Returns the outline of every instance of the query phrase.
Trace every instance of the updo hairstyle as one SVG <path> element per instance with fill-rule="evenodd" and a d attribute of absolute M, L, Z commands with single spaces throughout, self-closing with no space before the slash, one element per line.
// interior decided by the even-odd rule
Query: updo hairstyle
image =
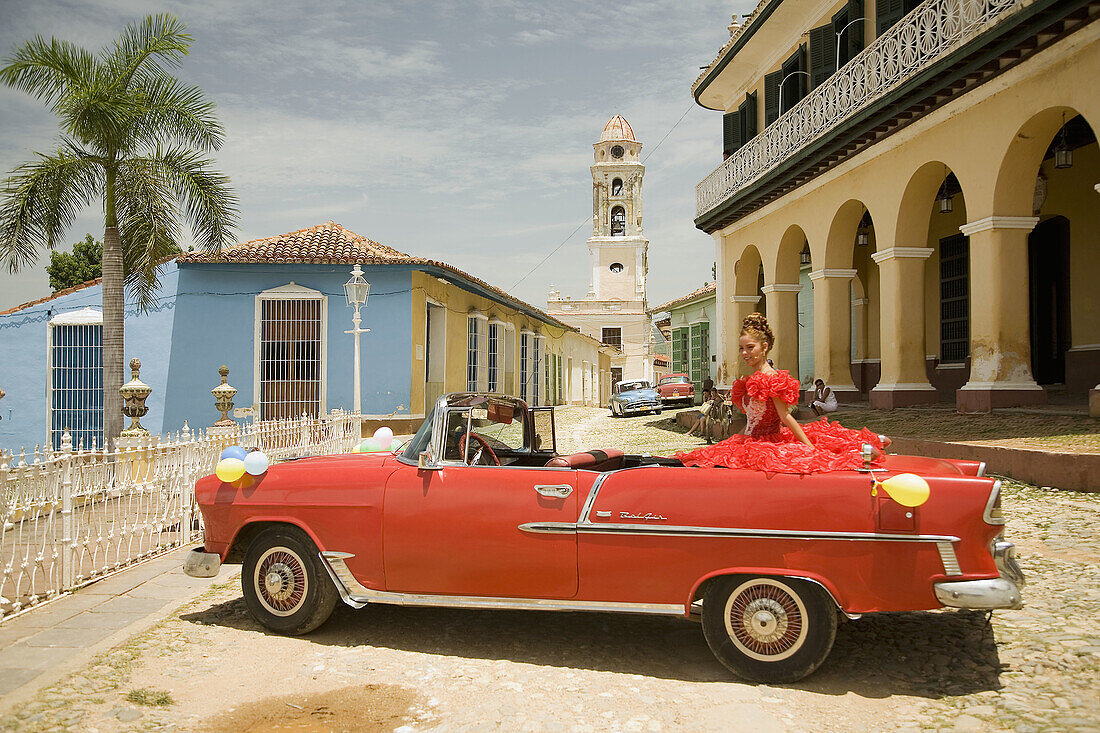
<path fill-rule="evenodd" d="M 765 316 L 759 312 L 754 312 L 745 317 L 742 322 L 740 333 L 742 336 L 747 335 L 761 342 L 766 344 L 769 350 L 774 346 L 774 336 Z"/>

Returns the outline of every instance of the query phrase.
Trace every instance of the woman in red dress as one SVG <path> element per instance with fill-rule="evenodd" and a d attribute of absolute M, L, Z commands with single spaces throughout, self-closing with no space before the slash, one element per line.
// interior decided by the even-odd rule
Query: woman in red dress
<path fill-rule="evenodd" d="M 873 464 L 880 465 L 884 461 L 883 450 L 891 441 L 866 429 L 852 430 L 824 419 L 802 426 L 791 415 L 789 409 L 799 398 L 799 382 L 786 371 L 773 368 L 768 362 L 767 355 L 774 343 L 774 337 L 765 317 L 757 312 L 744 318 L 739 339 L 739 354 L 753 373 L 734 382 L 730 395 L 732 402 L 745 413 L 747 420 L 745 431 L 714 445 L 708 445 L 687 453 L 677 454 L 685 466 L 742 468 L 772 472 L 805 474 L 837 470 L 849 470 L 863 467 L 862 444 L 871 444 L 874 449 Z"/>

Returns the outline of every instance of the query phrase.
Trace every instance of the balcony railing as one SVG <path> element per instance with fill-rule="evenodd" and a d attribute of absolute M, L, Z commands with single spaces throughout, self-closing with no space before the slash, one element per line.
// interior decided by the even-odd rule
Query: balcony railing
<path fill-rule="evenodd" d="M 859 111 L 890 92 L 918 73 L 995 25 L 1027 4 L 1027 0 L 926 0 L 794 106 L 733 154 L 696 186 L 696 216 L 701 216 L 748 186 Z"/>

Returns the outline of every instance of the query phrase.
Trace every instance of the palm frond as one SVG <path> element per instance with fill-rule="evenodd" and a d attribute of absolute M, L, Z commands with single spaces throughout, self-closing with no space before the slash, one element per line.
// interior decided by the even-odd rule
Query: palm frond
<path fill-rule="evenodd" d="M 138 122 L 135 136 L 152 144 L 173 140 L 205 150 L 218 150 L 224 141 L 224 129 L 214 114 L 215 105 L 205 99 L 202 90 L 197 87 L 184 85 L 170 75 L 146 80 L 141 89 L 144 96 L 142 119 Z"/>
<path fill-rule="evenodd" d="M 154 303 L 156 286 L 163 261 L 171 254 L 179 251 L 179 209 L 172 183 L 152 158 L 133 158 L 119 166 L 115 181 L 116 214 L 122 246 L 127 286 L 143 310 Z"/>
<path fill-rule="evenodd" d="M 103 170 L 99 160 L 67 144 L 50 155 L 38 154 L 38 160 L 20 165 L 0 186 L 0 261 L 5 262 L 12 273 L 36 262 L 42 250 L 54 248 L 80 211 L 91 203 L 102 192 Z"/>
<path fill-rule="evenodd" d="M 163 13 L 144 17 L 140 23 L 127 25 L 120 37 L 114 43 L 109 52 L 105 51 L 106 64 L 113 70 L 116 88 L 120 89 L 129 88 L 132 77 L 140 70 L 145 74 L 163 74 L 162 61 L 169 66 L 178 66 L 182 57 L 188 54 L 193 37 L 185 31 L 185 25 L 173 15 Z"/>
<path fill-rule="evenodd" d="M 193 236 L 205 250 L 220 251 L 221 247 L 232 240 L 239 213 L 237 197 L 230 187 L 229 177 L 215 171 L 211 166 L 211 162 L 192 150 L 172 149 L 162 153 L 158 151 L 156 158 L 167 179 L 171 181 L 177 196 L 184 208 Z"/>
<path fill-rule="evenodd" d="M 92 53 L 69 42 L 56 39 L 45 40 L 42 36 L 36 36 L 15 50 L 0 69 L 0 82 L 41 99 L 55 112 L 58 102 L 86 85 L 96 72 L 98 62 Z"/>

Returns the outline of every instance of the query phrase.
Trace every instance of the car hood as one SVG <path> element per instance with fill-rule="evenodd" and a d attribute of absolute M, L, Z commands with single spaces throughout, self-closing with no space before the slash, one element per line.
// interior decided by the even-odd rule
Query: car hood
<path fill-rule="evenodd" d="M 657 396 L 658 394 L 656 390 L 652 388 L 646 388 L 648 389 L 632 390 L 620 393 L 618 396 L 623 399 L 638 399 L 653 398 Z"/>

